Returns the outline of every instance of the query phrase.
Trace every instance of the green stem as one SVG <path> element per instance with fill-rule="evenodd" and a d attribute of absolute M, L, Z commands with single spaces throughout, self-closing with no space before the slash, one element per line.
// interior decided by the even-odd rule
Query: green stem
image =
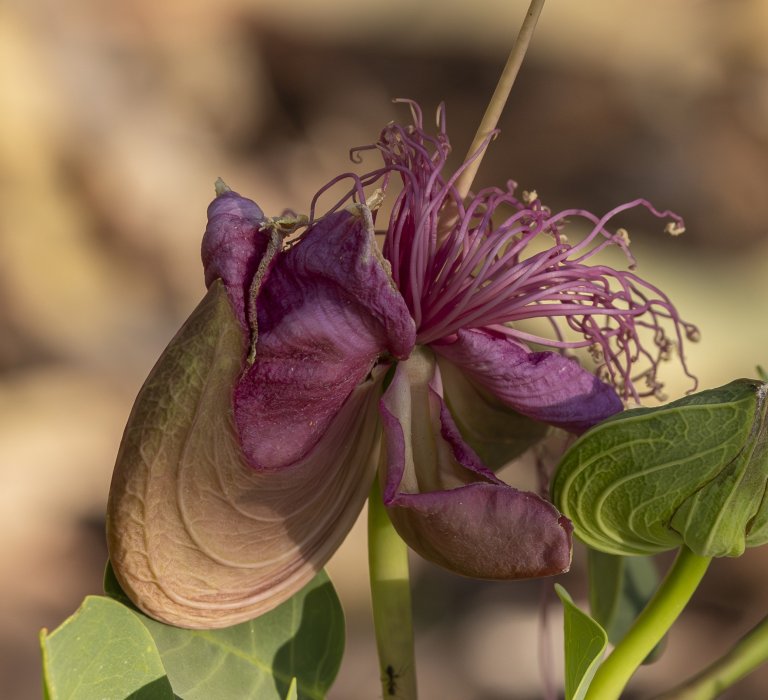
<path fill-rule="evenodd" d="M 761 664 L 768 660 L 768 617 L 765 618 L 736 643 L 729 652 L 699 673 L 679 686 L 658 697 L 657 700 L 709 700 L 717 697 L 725 690 L 757 668 Z"/>
<path fill-rule="evenodd" d="M 378 479 L 375 479 L 369 498 L 368 523 L 369 565 L 373 614 L 380 668 L 383 698 L 396 697 L 400 700 L 417 700 L 411 598 L 407 547 L 395 530 L 389 518 L 383 503 Z"/>
<path fill-rule="evenodd" d="M 684 546 L 656 592 L 628 632 L 598 669 L 589 687 L 585 700 L 614 700 L 618 698 L 632 675 L 642 662 L 658 643 L 680 614 L 697 588 L 711 561 L 711 557 L 700 557 Z"/>

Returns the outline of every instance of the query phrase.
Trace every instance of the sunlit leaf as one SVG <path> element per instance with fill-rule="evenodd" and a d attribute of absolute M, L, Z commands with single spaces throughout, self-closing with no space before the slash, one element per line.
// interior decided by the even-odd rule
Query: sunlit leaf
<path fill-rule="evenodd" d="M 582 700 L 597 669 L 607 644 L 607 635 L 599 624 L 575 605 L 570 596 L 561 585 L 555 583 L 555 589 L 564 607 L 565 679 L 565 700 Z"/>
<path fill-rule="evenodd" d="M 88 596 L 77 611 L 52 633 L 41 632 L 41 645 L 43 656 L 43 674 L 46 697 L 52 700 L 124 700 L 173 700 L 174 696 L 157 648 L 147 629 L 133 612 L 122 604 L 107 597 Z"/>
<path fill-rule="evenodd" d="M 553 500 L 560 510 L 573 521 L 576 535 L 593 548 L 616 554 L 651 554 L 685 545 L 699 556 L 739 556 L 746 546 L 756 546 L 768 542 L 768 437 L 766 433 L 766 384 L 744 378 L 717 389 L 700 392 L 661 407 L 629 410 L 605 421 L 581 437 L 564 456 L 553 482 Z"/>
<path fill-rule="evenodd" d="M 189 630 L 166 625 L 135 612 L 154 638 L 175 693 L 185 700 L 283 700 L 289 694 L 291 681 L 296 678 L 298 700 L 320 699 L 325 697 L 338 671 L 344 648 L 344 620 L 340 602 L 330 581 L 324 572 L 320 572 L 305 588 L 275 609 L 251 621 L 226 628 L 210 630 Z M 109 566 L 105 576 L 105 591 L 118 600 L 127 600 Z"/>

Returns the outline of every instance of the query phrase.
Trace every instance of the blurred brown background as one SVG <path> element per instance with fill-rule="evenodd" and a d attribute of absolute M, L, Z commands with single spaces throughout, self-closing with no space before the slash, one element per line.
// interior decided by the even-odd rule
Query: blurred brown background
<path fill-rule="evenodd" d="M 455 149 L 465 152 L 527 5 L 521 0 L 368 3 L 349 0 L 183 0 L 115 2 L 92 0 L 6 0 L 0 7 L 0 613 L 0 697 L 23 700 L 40 697 L 37 633 L 40 627 L 55 628 L 89 592 L 98 592 L 104 562 L 103 513 L 114 455 L 135 393 L 162 348 L 203 293 L 199 243 L 217 175 L 275 215 L 288 206 L 302 212 L 315 190 L 347 165 L 347 148 L 374 140 L 381 125 L 399 114 L 390 98 L 415 97 L 429 113 L 444 99 Z M 754 364 L 768 361 L 768 7 L 764 0 L 549 1 L 480 181 L 514 179 L 556 209 L 580 206 L 600 212 L 641 195 L 686 217 L 688 233 L 670 239 L 649 216 L 628 221 L 641 272 L 669 292 L 686 318 L 701 325 L 703 341 L 689 350 L 690 363 L 705 388 L 754 373 Z M 543 697 L 536 656 L 540 582 L 502 585 L 463 580 L 414 561 L 419 677 L 424 699 L 493 700 Z M 755 549 L 740 559 L 716 562 L 696 601 L 674 632 L 665 658 L 637 676 L 632 697 L 647 697 L 707 663 L 768 610 L 768 553 Z M 331 699 L 362 700 L 381 696 L 368 610 L 364 533 L 358 528 L 330 566 L 348 612 L 349 649 Z M 727 695 L 746 700 L 768 697 L 768 674 L 763 670 Z M 585 592 L 579 552 L 574 572 L 562 581 L 581 602 Z M 552 649 L 559 664 L 558 614 L 552 605 Z M 680 380 L 668 392 L 677 396 L 688 387 Z"/>

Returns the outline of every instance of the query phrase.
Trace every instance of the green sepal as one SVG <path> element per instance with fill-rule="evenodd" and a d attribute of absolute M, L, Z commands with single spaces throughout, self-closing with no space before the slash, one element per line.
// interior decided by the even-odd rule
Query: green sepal
<path fill-rule="evenodd" d="M 475 384 L 452 363 L 438 358 L 438 362 L 445 386 L 445 399 L 462 437 L 490 469 L 497 471 L 545 438 L 549 428 L 546 424 L 523 415 L 506 406 L 488 392 Z"/>

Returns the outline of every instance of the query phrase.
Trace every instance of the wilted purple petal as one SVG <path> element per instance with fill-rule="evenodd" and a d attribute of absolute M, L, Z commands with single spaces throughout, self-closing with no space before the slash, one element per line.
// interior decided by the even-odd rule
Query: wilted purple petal
<path fill-rule="evenodd" d="M 115 467 L 108 506 L 107 529 L 110 557 L 118 579 L 133 602 L 146 613 L 166 623 L 189 628 L 226 627 L 267 612 L 302 588 L 332 555 L 354 523 L 369 490 L 379 456 L 378 399 L 385 367 L 356 387 L 331 422 L 314 450 L 296 465 L 272 474 L 251 470 L 240 449 L 232 418 L 231 389 L 242 369 L 242 334 L 220 282 L 214 282 L 205 298 L 162 355 L 139 394 L 125 432 Z"/>
<path fill-rule="evenodd" d="M 569 568 L 571 548 L 571 525 L 552 505 L 534 494 L 516 490 L 497 479 L 462 440 L 440 396 L 440 380 L 434 356 L 429 349 L 418 347 L 407 361 L 398 364 L 391 383 L 381 401 L 380 407 L 386 447 L 386 470 L 384 480 L 384 500 L 396 529 L 410 546 L 424 557 L 457 573 L 478 578 L 499 579 L 527 578 L 561 573 Z"/>
<path fill-rule="evenodd" d="M 476 483 L 453 490 L 412 495 L 402 494 L 389 509 L 390 516 L 397 530 L 409 546 L 425 558 L 456 573 L 475 578 L 509 580 L 555 575 L 566 572 L 570 566 L 572 526 L 567 518 L 560 515 L 552 505 L 532 493 L 485 483 Z"/>
<path fill-rule="evenodd" d="M 204 267 L 206 287 L 210 287 L 214 280 L 220 278 L 224 283 L 237 317 L 244 328 L 248 328 L 247 316 L 247 302 L 251 281 L 266 250 L 270 239 L 269 232 L 260 229 L 266 221 L 263 212 L 252 200 L 242 197 L 234 191 L 226 191 L 216 197 L 208 207 L 208 222 L 202 242 L 202 259 Z"/>
<path fill-rule="evenodd" d="M 235 415 L 244 450 L 254 469 L 275 469 L 294 463 L 314 447 L 351 391 L 364 380 L 380 356 L 406 357 L 413 346 L 416 329 L 399 292 L 395 289 L 375 243 L 370 213 L 359 215 L 344 211 L 323 218 L 278 259 L 258 297 L 258 339 L 255 362 L 239 381 L 234 394 Z"/>
<path fill-rule="evenodd" d="M 575 433 L 580 433 L 599 422 L 622 410 L 622 403 L 612 388 L 581 367 L 577 361 L 553 352 L 531 352 L 516 341 L 479 330 L 460 330 L 454 339 L 435 342 L 431 347 L 444 358 L 454 364 L 470 378 L 504 404 L 526 416 Z"/>

